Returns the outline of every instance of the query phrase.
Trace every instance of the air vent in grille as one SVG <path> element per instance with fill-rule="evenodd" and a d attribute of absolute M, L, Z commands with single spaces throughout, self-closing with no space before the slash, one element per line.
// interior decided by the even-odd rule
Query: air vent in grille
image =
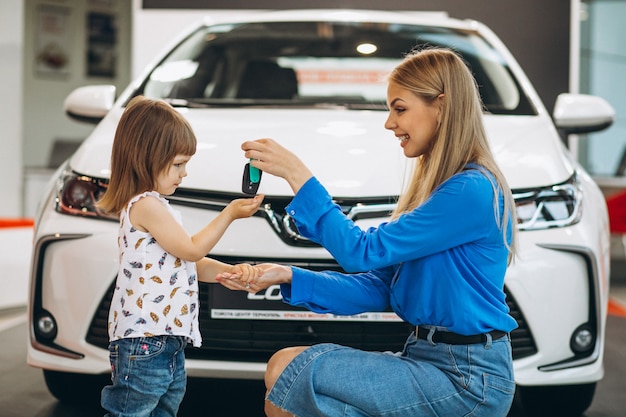
<path fill-rule="evenodd" d="M 517 328 L 511 332 L 512 355 L 513 359 L 519 359 L 533 355 L 538 352 L 536 346 L 532 333 L 524 316 L 516 301 L 510 292 L 504 287 L 507 303 L 510 310 L 510 315 L 518 322 L 518 328 Z"/>

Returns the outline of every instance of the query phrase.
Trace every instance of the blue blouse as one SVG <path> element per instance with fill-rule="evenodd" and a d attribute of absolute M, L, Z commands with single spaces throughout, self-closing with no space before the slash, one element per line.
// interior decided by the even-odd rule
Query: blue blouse
<path fill-rule="evenodd" d="M 458 334 L 471 335 L 497 330 L 510 331 L 517 327 L 516 321 L 510 316 L 503 289 L 508 253 L 497 220 L 503 210 L 503 197 L 499 194 L 499 211 L 494 210 L 494 179 L 476 166 L 452 177 L 436 189 L 424 204 L 392 221 L 364 231 L 345 216 L 316 178 L 307 181 L 287 207 L 287 212 L 294 218 L 300 234 L 325 247 L 348 274 L 332 271 L 318 272 L 292 267 L 292 283 L 281 285 L 284 302 L 320 313 L 350 315 L 371 311 L 384 311 L 390 306 L 399 317 L 412 324 L 440 326 Z"/>

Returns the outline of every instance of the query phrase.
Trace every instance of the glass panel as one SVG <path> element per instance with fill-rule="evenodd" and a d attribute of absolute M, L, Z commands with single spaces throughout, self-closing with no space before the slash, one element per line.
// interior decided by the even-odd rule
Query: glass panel
<path fill-rule="evenodd" d="M 597 95 L 606 99 L 616 109 L 616 118 L 614 124 L 606 130 L 581 137 L 579 147 L 580 162 L 593 176 L 624 176 L 626 157 L 626 121 L 623 116 L 626 105 L 626 97 L 624 93 L 624 74 L 626 74 L 626 45 L 623 41 L 626 37 L 626 26 L 623 21 L 626 14 L 626 2 L 607 0 L 595 0 L 582 3 L 581 22 L 581 93 Z"/>
<path fill-rule="evenodd" d="M 368 106 L 373 109 L 386 110 L 386 76 L 413 47 L 424 45 L 452 47 L 461 53 L 475 74 L 483 100 L 488 111 L 497 114 L 536 114 L 501 57 L 486 41 L 473 32 L 436 27 L 382 23 L 330 22 L 267 22 L 236 25 L 221 25 L 203 28 L 183 42 L 154 70 L 145 85 L 143 92 L 146 96 L 212 105 L 274 104 L 308 106 L 331 104 L 346 104 L 350 106 Z"/>

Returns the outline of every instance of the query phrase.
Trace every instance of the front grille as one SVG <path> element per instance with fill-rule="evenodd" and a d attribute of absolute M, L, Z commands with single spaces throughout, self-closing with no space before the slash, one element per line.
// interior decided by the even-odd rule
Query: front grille
<path fill-rule="evenodd" d="M 518 327 L 510 333 L 512 349 L 512 356 L 514 360 L 534 355 L 537 351 L 536 345 L 532 333 L 524 316 L 520 308 L 515 299 L 505 286 L 504 290 L 506 295 L 507 304 L 510 310 L 510 315 L 517 321 Z"/>
<path fill-rule="evenodd" d="M 403 322 L 361 322 L 280 320 L 210 320 L 209 302 L 201 303 L 201 316 L 200 325 L 203 338 L 203 345 L 201 349 L 188 351 L 190 358 L 210 358 L 228 360 L 267 361 L 271 355 L 280 348 L 297 345 L 310 345 L 318 343 L 331 342 L 366 350 L 382 351 L 387 350 L 396 351 L 401 350 L 411 326 Z M 213 291 L 223 294 L 223 289 L 213 285 L 204 285 L 200 292 L 207 291 L 210 298 Z M 307 311 L 286 305 L 278 300 L 281 308 L 286 308 L 290 311 Z"/>
<path fill-rule="evenodd" d="M 212 319 L 210 302 L 214 291 L 221 291 L 222 287 L 217 284 L 208 284 L 200 282 L 200 313 L 199 320 L 203 343 L 201 348 L 187 347 L 186 356 L 191 359 L 261 362 L 266 362 L 272 354 L 283 347 L 330 342 L 365 350 L 378 351 L 400 351 L 413 326 L 403 322 L 324 321 L 243 320 L 231 319 Z M 508 304 L 512 315 L 520 326 L 511 333 L 513 360 L 532 355 L 537 352 L 533 337 L 521 311 L 514 298 L 505 288 Z M 106 349 L 108 344 L 107 325 L 108 312 L 115 285 L 111 285 L 98 307 L 88 331 L 86 342 Z M 331 261 L 299 260 L 289 260 L 290 264 L 314 270 L 333 269 L 338 270 L 339 266 Z M 229 263 L 254 263 L 248 259 L 219 257 L 219 260 Z M 260 260 L 256 258 L 255 262 L 277 262 L 270 259 Z M 297 310 L 290 306 L 288 310 Z"/>
<path fill-rule="evenodd" d="M 286 245 L 304 247 L 318 247 L 319 245 L 300 235 L 293 219 L 285 211 L 286 206 L 290 203 L 293 197 L 266 196 L 261 207 L 253 216 L 265 218 L 271 229 Z M 382 197 L 362 197 L 356 198 L 336 197 L 332 200 L 340 206 L 342 210 L 352 221 L 377 218 L 381 221 L 389 218 L 396 206 L 397 196 L 384 196 Z M 172 204 L 214 211 L 220 211 L 234 198 L 240 197 L 241 194 L 202 191 L 180 188 L 167 198 Z"/>

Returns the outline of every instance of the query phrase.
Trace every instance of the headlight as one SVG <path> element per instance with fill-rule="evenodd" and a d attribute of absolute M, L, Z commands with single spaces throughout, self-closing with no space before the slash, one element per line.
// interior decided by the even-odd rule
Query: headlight
<path fill-rule="evenodd" d="M 576 172 L 570 179 L 563 183 L 541 188 L 529 190 L 514 190 L 513 194 L 516 204 L 519 230 L 536 230 L 573 225 L 580 221 L 582 206 L 582 189 Z"/>
<path fill-rule="evenodd" d="M 106 180 L 98 179 L 82 175 L 68 171 L 64 171 L 60 177 L 57 189 L 56 210 L 61 213 L 80 216 L 116 220 L 116 217 L 108 214 L 97 208 L 95 203 L 101 198 L 107 188 L 107 184 Z"/>

